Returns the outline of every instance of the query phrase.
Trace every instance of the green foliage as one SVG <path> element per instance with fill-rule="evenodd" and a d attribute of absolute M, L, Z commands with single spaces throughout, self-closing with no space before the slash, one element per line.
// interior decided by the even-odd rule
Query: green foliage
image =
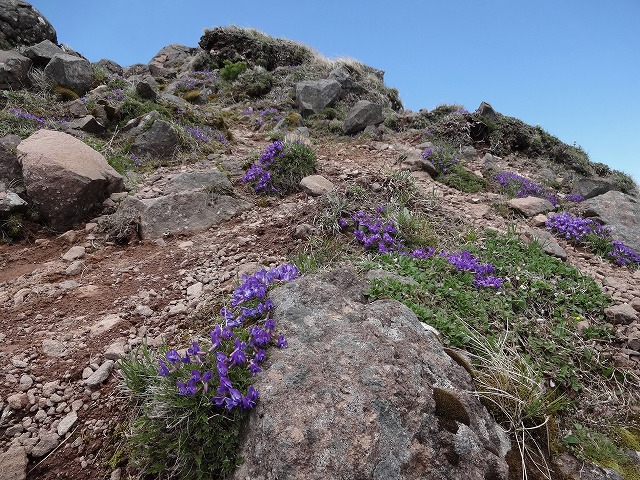
<path fill-rule="evenodd" d="M 327 236 L 313 236 L 308 239 L 306 244 L 302 250 L 291 257 L 290 262 L 298 267 L 301 273 L 314 273 L 336 265 L 353 255 L 349 248 L 339 238 Z"/>
<path fill-rule="evenodd" d="M 281 194 L 291 193 L 299 190 L 299 182 L 305 177 L 314 173 L 316 166 L 316 153 L 314 149 L 301 142 L 283 142 L 283 156 L 276 159 L 269 169 L 271 173 L 271 179 L 273 187 Z"/>
<path fill-rule="evenodd" d="M 127 440 L 131 461 L 146 474 L 172 478 L 202 480 L 213 478 L 223 478 L 234 470 L 240 461 L 237 452 L 248 413 L 240 409 L 222 412 L 214 407 L 206 395 L 183 396 L 178 393 L 175 385 L 158 376 L 155 356 L 144 344 L 140 349 L 121 360 L 120 365 L 124 384 L 136 406 L 137 414 L 130 424 L 131 432 Z M 234 385 L 241 384 L 240 379 L 234 378 Z"/>
<path fill-rule="evenodd" d="M 22 214 L 15 213 L 10 215 L 4 220 L 0 219 L 0 239 L 14 239 L 18 238 L 22 236 L 24 227 Z"/>
<path fill-rule="evenodd" d="M 125 125 L 130 120 L 149 113 L 154 110 L 158 112 L 163 119 L 171 119 L 172 117 L 171 112 L 165 107 L 151 100 L 145 100 L 141 98 L 136 94 L 131 93 L 126 95 L 119 109 L 121 117 L 120 120 L 120 125 Z"/>
<path fill-rule="evenodd" d="M 107 73 L 106 69 L 101 66 L 96 65 L 92 65 L 92 71 L 94 79 L 94 85 L 99 85 L 105 83 L 107 79 Z"/>
<path fill-rule="evenodd" d="M 193 89 L 195 90 L 190 90 L 182 93 L 181 96 L 183 99 L 191 103 L 198 103 L 201 99 L 201 91 L 198 89 Z"/>
<path fill-rule="evenodd" d="M 107 86 L 110 90 L 123 89 L 127 89 L 131 86 L 127 80 L 120 76 L 114 76 L 108 81 Z"/>
<path fill-rule="evenodd" d="M 229 60 L 225 60 L 223 68 L 220 69 L 219 74 L 222 79 L 228 82 L 232 82 L 237 79 L 240 74 L 247 70 L 247 66 L 246 62 L 242 61 L 236 62 L 232 62 Z"/>
<path fill-rule="evenodd" d="M 245 94 L 249 97 L 253 98 L 260 97 L 266 94 L 271 90 L 273 83 L 273 75 L 260 66 L 238 75 L 234 85 L 234 91 Z"/>
<path fill-rule="evenodd" d="M 613 170 L 609 178 L 612 180 L 616 188 L 622 192 L 629 193 L 633 191 L 636 187 L 635 183 L 631 176 L 623 172 L 617 170 Z"/>
<path fill-rule="evenodd" d="M 486 180 L 472 172 L 467 170 L 457 163 L 445 174 L 436 176 L 438 181 L 448 186 L 467 193 L 476 193 L 484 190 L 487 184 Z"/>
<path fill-rule="evenodd" d="M 475 331 L 490 338 L 499 332 L 508 330 L 511 344 L 524 346 L 521 354 L 536 366 L 537 371 L 567 391 L 578 391 L 610 372 L 610 365 L 600 359 L 593 343 L 579 337 L 572 327 L 576 317 L 589 319 L 593 325 L 603 325 L 602 308 L 609 303 L 591 279 L 584 277 L 575 269 L 545 254 L 538 244 L 523 245 L 516 237 L 489 234 L 479 247 L 468 246 L 472 253 L 491 260 L 497 269 L 497 275 L 510 279 L 497 296 L 494 290 L 473 288 L 471 274 L 455 271 L 445 259 L 438 257 L 422 260 L 405 257 L 381 256 L 378 266 L 415 279 L 419 287 L 386 280 L 375 281 L 370 292 L 373 297 L 393 297 L 409 306 L 421 320 L 440 330 L 449 345 L 462 348 L 472 348 L 467 326 L 461 319 L 465 319 Z"/>

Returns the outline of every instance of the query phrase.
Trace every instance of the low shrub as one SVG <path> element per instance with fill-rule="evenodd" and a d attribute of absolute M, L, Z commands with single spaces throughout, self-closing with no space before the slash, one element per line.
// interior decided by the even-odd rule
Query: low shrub
<path fill-rule="evenodd" d="M 229 60 L 224 60 L 224 66 L 220 69 L 219 74 L 222 79 L 228 82 L 232 82 L 236 80 L 238 76 L 247 70 L 247 63 L 243 61 L 236 62 L 232 62 Z"/>

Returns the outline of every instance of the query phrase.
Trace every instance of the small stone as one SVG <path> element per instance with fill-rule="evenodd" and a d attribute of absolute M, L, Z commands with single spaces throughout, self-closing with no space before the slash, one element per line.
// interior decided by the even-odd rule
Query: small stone
<path fill-rule="evenodd" d="M 145 317 L 149 317 L 153 315 L 153 310 L 149 307 L 145 305 L 137 305 L 134 312 L 141 316 Z"/>
<path fill-rule="evenodd" d="M 5 436 L 8 437 L 13 437 L 20 434 L 24 431 L 24 427 L 22 424 L 18 424 L 8 427 L 5 431 Z"/>
<path fill-rule="evenodd" d="M 84 404 L 85 403 L 81 400 L 79 399 L 72 402 L 71 405 L 72 410 L 77 411 L 81 409 Z"/>
<path fill-rule="evenodd" d="M 523 198 L 516 198 L 510 199 L 507 203 L 510 207 L 528 217 L 532 217 L 538 214 L 549 212 L 554 210 L 555 208 L 549 200 L 536 197 L 525 197 Z"/>
<path fill-rule="evenodd" d="M 59 358 L 63 357 L 68 353 L 64 344 L 58 341 L 50 339 L 45 339 L 42 343 L 42 349 L 44 354 L 51 357 L 55 357 Z"/>
<path fill-rule="evenodd" d="M 636 311 L 640 312 L 640 298 L 636 297 L 631 300 L 630 304 Z"/>
<path fill-rule="evenodd" d="M 13 443 L 6 452 L 0 454 L 0 463 L 1 467 L 0 472 L 0 478 L 4 480 L 22 480 L 26 479 L 28 459 L 26 451 L 24 447 Z"/>
<path fill-rule="evenodd" d="M 39 435 L 39 440 L 33 449 L 31 453 L 35 458 L 39 458 L 45 456 L 58 446 L 60 439 L 59 435 L 54 432 L 46 432 Z"/>
<path fill-rule="evenodd" d="M 67 433 L 74 425 L 78 418 L 76 411 L 70 411 L 60 422 L 57 428 L 57 432 L 60 437 L 64 437 Z"/>
<path fill-rule="evenodd" d="M 82 379 L 86 380 L 88 378 L 92 375 L 93 375 L 94 371 L 89 367 L 85 367 L 82 372 Z"/>
<path fill-rule="evenodd" d="M 87 223 L 85 226 L 85 232 L 89 233 L 95 230 L 98 226 L 98 224 L 96 223 Z"/>
<path fill-rule="evenodd" d="M 630 305 L 626 303 L 609 307 L 604 310 L 606 318 L 615 324 L 620 324 L 627 325 L 637 320 L 638 316 L 638 312 Z"/>
<path fill-rule="evenodd" d="M 178 302 L 177 304 L 173 306 L 169 309 L 168 314 L 171 317 L 182 314 L 186 313 L 187 309 L 186 305 L 182 302 Z"/>
<path fill-rule="evenodd" d="M 194 244 L 193 241 L 185 241 L 178 244 L 178 247 L 182 249 L 187 249 L 191 248 Z"/>
<path fill-rule="evenodd" d="M 85 381 L 86 385 L 91 388 L 96 387 L 106 381 L 110 374 L 114 364 L 114 360 L 107 360 L 89 377 Z"/>
<path fill-rule="evenodd" d="M 28 390 L 33 384 L 34 383 L 32 378 L 28 375 L 22 375 L 19 382 L 20 385 L 19 388 L 24 391 Z"/>
<path fill-rule="evenodd" d="M 71 230 L 60 235 L 58 238 L 66 243 L 71 245 L 75 243 L 77 239 L 77 234 L 75 231 Z"/>
<path fill-rule="evenodd" d="M 125 353 L 125 346 L 127 343 L 127 339 L 122 337 L 117 339 L 106 348 L 104 353 L 104 357 L 109 360 L 113 360 L 116 361 L 120 359 Z"/>
<path fill-rule="evenodd" d="M 121 470 L 119 467 L 111 472 L 110 479 L 111 480 L 121 480 L 122 475 Z"/>
<path fill-rule="evenodd" d="M 61 258 L 66 261 L 72 262 L 79 259 L 84 257 L 86 253 L 85 247 L 81 246 L 74 246 L 69 249 Z"/>
<path fill-rule="evenodd" d="M 65 274 L 70 276 L 72 275 L 76 275 L 82 272 L 83 271 L 84 263 L 82 260 L 77 260 L 73 262 L 65 269 Z"/>
<path fill-rule="evenodd" d="M 297 225 L 294 234 L 293 233 L 294 238 L 299 239 L 306 239 L 310 237 L 313 231 L 313 227 L 306 223 L 302 223 L 304 224 Z"/>
<path fill-rule="evenodd" d="M 90 327 L 89 336 L 92 338 L 96 337 L 112 329 L 122 321 L 121 317 L 115 314 L 108 314 L 99 321 Z"/>
<path fill-rule="evenodd" d="M 187 296 L 192 298 L 196 298 L 200 296 L 202 294 L 203 288 L 203 284 L 200 282 L 190 285 L 187 289 Z"/>
<path fill-rule="evenodd" d="M 28 368 L 29 364 L 25 361 L 17 358 L 12 358 L 11 361 L 12 365 L 17 368 L 21 368 L 23 369 Z"/>
<path fill-rule="evenodd" d="M 10 408 L 14 410 L 20 410 L 28 405 L 28 397 L 26 393 L 18 393 L 8 396 L 6 400 Z"/>
<path fill-rule="evenodd" d="M 545 225 L 548 219 L 547 215 L 541 214 L 536 214 L 532 219 L 532 224 L 537 227 L 541 227 Z"/>
<path fill-rule="evenodd" d="M 318 196 L 329 192 L 334 189 L 333 183 L 324 177 L 320 175 L 310 175 L 302 179 L 300 183 L 300 187 L 308 194 L 314 196 Z"/>

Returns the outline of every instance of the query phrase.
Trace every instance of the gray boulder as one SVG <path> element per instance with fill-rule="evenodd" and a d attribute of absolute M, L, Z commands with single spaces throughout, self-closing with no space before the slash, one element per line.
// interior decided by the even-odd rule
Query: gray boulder
<path fill-rule="evenodd" d="M 494 122 L 498 120 L 497 114 L 493 108 L 489 103 L 483 101 L 480 105 L 476 111 L 477 114 L 486 118 Z"/>
<path fill-rule="evenodd" d="M 107 59 L 102 59 L 92 64 L 107 71 L 109 74 L 115 75 L 122 76 L 124 72 L 123 68 L 119 64 L 114 61 Z"/>
<path fill-rule="evenodd" d="M 627 245 L 634 249 L 636 252 L 640 252 L 640 204 L 636 198 L 618 191 L 611 190 L 602 195 L 597 196 L 582 203 L 582 207 L 586 216 L 597 217 L 610 228 L 614 239 L 623 241 Z"/>
<path fill-rule="evenodd" d="M 0 49 L 6 49 L 21 46 L 27 46 L 36 44 L 44 40 L 49 40 L 57 44 L 57 36 L 54 28 L 40 12 L 27 2 L 22 0 L 0 0 Z"/>
<path fill-rule="evenodd" d="M 226 195 L 200 190 L 192 190 L 175 193 L 150 199 L 140 199 L 130 196 L 123 200 L 119 207 L 119 211 L 133 211 L 137 213 L 139 224 L 138 233 L 142 239 L 150 239 L 161 238 L 165 236 L 202 231 L 238 215 L 252 206 L 248 202 Z"/>
<path fill-rule="evenodd" d="M 365 90 L 357 81 L 346 66 L 342 65 L 339 65 L 331 71 L 329 75 L 329 79 L 335 80 L 340 83 L 342 90 L 346 92 L 356 94 L 362 94 Z"/>
<path fill-rule="evenodd" d="M 171 44 L 162 48 L 153 58 L 149 63 L 166 68 L 173 68 L 182 66 L 194 53 L 197 49 L 179 44 Z"/>
<path fill-rule="evenodd" d="M 304 479 L 508 479 L 508 467 L 504 458 L 509 446 L 504 433 L 475 396 L 472 377 L 445 353 L 442 346 L 407 307 L 392 299 L 367 304 L 364 295 L 366 286 L 357 273 L 348 269 L 341 269 L 319 275 L 307 276 L 272 291 L 278 328 L 287 336 L 289 347 L 271 353 L 271 366 L 258 376 L 254 387 L 261 393 L 260 400 L 250 414 L 246 439 L 239 452 L 244 462 L 230 478 L 234 480 Z"/>
<path fill-rule="evenodd" d="M 43 40 L 43 41 L 24 50 L 24 54 L 33 61 L 34 65 L 41 67 L 45 67 L 56 54 L 65 54 L 64 50 L 49 40 Z"/>
<path fill-rule="evenodd" d="M 146 99 L 155 100 L 157 97 L 157 90 L 158 85 L 154 78 L 149 76 L 140 80 L 136 85 L 136 90 L 137 94 Z"/>
<path fill-rule="evenodd" d="M 550 255 L 557 257 L 563 260 L 567 258 L 567 253 L 559 244 L 553 235 L 548 231 L 538 228 L 532 227 L 523 232 L 523 240 L 528 243 L 534 241 L 538 242 L 545 252 Z"/>
<path fill-rule="evenodd" d="M 305 117 L 314 113 L 318 113 L 324 108 L 332 105 L 338 98 L 341 92 L 341 88 L 340 83 L 335 80 L 327 79 L 300 82 L 295 85 L 295 91 L 300 113 Z"/>
<path fill-rule="evenodd" d="M 368 125 L 377 125 L 383 122 L 384 119 L 381 106 L 365 100 L 361 100 L 356 103 L 349 112 L 344 122 L 343 127 L 344 133 L 348 135 L 358 133 L 364 130 Z"/>
<path fill-rule="evenodd" d="M 101 154 L 73 136 L 60 132 L 43 129 L 37 131 L 18 145 L 17 150 L 22 162 L 22 171 L 27 195 L 48 221 L 51 228 L 55 230 L 66 230 L 74 224 L 83 220 L 112 193 L 123 190 L 123 178 L 109 165 Z"/>
<path fill-rule="evenodd" d="M 581 195 L 586 199 L 589 199 L 615 189 L 613 182 L 605 179 L 597 178 L 579 178 L 574 183 L 572 189 L 573 193 Z"/>
<path fill-rule="evenodd" d="M 67 54 L 55 54 L 45 68 L 44 72 L 47 78 L 55 85 L 70 89 L 79 95 L 83 95 L 91 89 L 94 80 L 93 73 L 90 62 L 83 58 Z"/>
<path fill-rule="evenodd" d="M 4 216 L 9 215 L 15 212 L 19 212 L 25 210 L 27 206 L 27 202 L 14 192 L 6 191 L 2 191 L 0 188 L 0 215 Z"/>
<path fill-rule="evenodd" d="M 30 59 L 14 51 L 0 51 L 0 90 L 6 90 L 26 88 L 30 86 L 30 81 L 28 75 L 29 70 L 32 64 Z"/>
<path fill-rule="evenodd" d="M 509 207 L 528 217 L 532 217 L 539 214 L 555 210 L 555 208 L 551 202 L 547 199 L 529 196 L 529 197 L 510 199 L 507 203 Z"/>
<path fill-rule="evenodd" d="M 171 179 L 169 181 L 164 189 L 164 193 L 176 193 L 197 190 L 206 190 L 207 192 L 224 193 L 231 193 L 233 190 L 233 186 L 225 173 L 218 170 L 211 170 L 207 171 L 203 171 L 185 172 L 177 175 Z"/>
<path fill-rule="evenodd" d="M 135 155 L 148 157 L 165 158 L 172 156 L 177 146 L 178 140 L 178 136 L 174 129 L 168 121 L 158 119 L 153 122 L 149 128 L 136 137 L 132 146 L 131 150 Z"/>

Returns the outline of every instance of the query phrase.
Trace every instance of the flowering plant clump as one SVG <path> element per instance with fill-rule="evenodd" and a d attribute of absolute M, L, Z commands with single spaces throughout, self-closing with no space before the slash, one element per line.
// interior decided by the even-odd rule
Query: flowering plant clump
<path fill-rule="evenodd" d="M 546 188 L 520 175 L 509 172 L 499 172 L 495 178 L 502 187 L 505 187 L 509 190 L 514 191 L 515 195 L 520 198 L 530 196 L 546 198 L 547 192 Z"/>
<path fill-rule="evenodd" d="M 546 225 L 547 229 L 559 236 L 578 244 L 585 244 L 598 253 L 602 254 L 618 265 L 636 264 L 640 264 L 640 255 L 622 241 L 614 240 L 611 235 L 611 230 L 593 219 L 586 219 L 575 216 L 568 212 L 564 212 L 549 216 Z"/>
<path fill-rule="evenodd" d="M 164 358 L 158 360 L 158 375 L 173 380 L 180 396 L 206 395 L 214 406 L 230 410 L 237 408 L 246 410 L 254 407 L 259 396 L 258 392 L 253 386 L 248 385 L 250 377 L 254 376 L 262 370 L 261 366 L 267 358 L 267 349 L 270 344 L 284 349 L 288 344 L 283 335 L 275 336 L 275 322 L 270 316 L 274 303 L 266 298 L 269 286 L 275 282 L 293 281 L 298 275 L 298 270 L 294 265 L 286 264 L 269 270 L 262 270 L 251 276 L 243 275 L 241 285 L 234 290 L 230 308 L 223 307 L 220 312 L 223 322 L 214 325 L 206 346 L 194 341 L 183 354 L 174 349 L 168 350 Z"/>
<path fill-rule="evenodd" d="M 390 219 L 384 219 L 381 214 L 386 210 L 381 205 L 374 214 L 368 214 L 361 210 L 351 216 L 354 238 L 367 249 L 376 251 L 380 253 L 393 253 L 418 259 L 425 259 L 433 257 L 437 251 L 432 247 L 409 250 L 405 249 L 402 241 L 396 238 L 398 231 L 396 223 Z M 472 284 L 477 288 L 485 287 L 499 289 L 505 281 L 501 278 L 492 275 L 495 271 L 495 267 L 488 263 L 480 263 L 479 259 L 466 250 L 457 253 L 439 252 L 438 255 L 444 258 L 459 271 L 468 271 L 476 274 Z M 338 221 L 340 228 L 346 228 L 350 226 L 348 219 L 342 218 Z"/>
<path fill-rule="evenodd" d="M 220 143 L 223 145 L 229 144 L 227 140 L 222 133 L 216 130 L 213 130 L 209 127 L 191 126 L 184 129 L 187 133 L 199 141 L 203 143 L 209 143 L 212 139 L 216 139 Z"/>
<path fill-rule="evenodd" d="M 421 155 L 423 159 L 432 163 L 436 169 L 439 175 L 443 175 L 452 170 L 457 163 L 458 165 L 458 158 L 445 148 L 441 146 L 433 146 L 435 147 L 430 147 L 424 150 Z"/>
<path fill-rule="evenodd" d="M 217 79 L 215 72 L 206 69 L 201 71 L 194 71 L 182 78 L 176 83 L 176 89 L 180 91 L 190 91 L 207 84 L 211 85 L 215 83 Z"/>
<path fill-rule="evenodd" d="M 579 194 L 568 194 L 563 197 L 563 200 L 568 202 L 577 203 L 583 202 L 585 199 L 585 197 Z"/>
<path fill-rule="evenodd" d="M 315 151 L 303 143 L 298 141 L 284 143 L 276 140 L 264 150 L 260 156 L 245 173 L 242 178 L 243 183 L 251 185 L 255 191 L 268 194 L 273 193 L 282 195 L 297 190 L 301 179 L 315 172 L 316 158 Z"/>
<path fill-rule="evenodd" d="M 266 124 L 272 123 L 275 124 L 281 120 L 284 114 L 274 107 L 270 107 L 265 109 L 259 110 L 255 110 L 251 107 L 244 109 L 239 113 L 252 117 L 255 128 L 259 128 Z"/>

